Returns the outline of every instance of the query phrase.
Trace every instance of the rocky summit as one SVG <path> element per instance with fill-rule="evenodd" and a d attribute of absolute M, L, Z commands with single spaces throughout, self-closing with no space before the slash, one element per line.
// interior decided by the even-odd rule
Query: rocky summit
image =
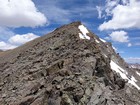
<path fill-rule="evenodd" d="M 73 23 L 66 25 L 56 29 L 52 32 L 42 37 L 38 38 L 19 47 L 15 49 L 7 51 L 0 52 L 0 105 L 140 105 L 140 70 L 133 70 L 133 68 L 130 68 L 113 48 L 111 43 L 104 41 L 106 40 L 101 39 L 90 31 L 80 22 L 73 22 Z"/>

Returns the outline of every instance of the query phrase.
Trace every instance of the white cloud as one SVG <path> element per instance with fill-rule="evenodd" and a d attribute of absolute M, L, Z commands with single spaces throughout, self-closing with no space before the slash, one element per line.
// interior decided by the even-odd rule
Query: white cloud
<path fill-rule="evenodd" d="M 36 35 L 32 33 L 26 33 L 28 34 L 18 35 L 13 36 L 8 40 L 11 44 L 16 45 L 21 45 L 27 42 L 39 37 L 39 36 Z"/>
<path fill-rule="evenodd" d="M 129 4 L 129 0 L 122 0 L 122 2 L 124 5 L 128 5 Z"/>
<path fill-rule="evenodd" d="M 0 49 L 3 50 L 13 49 L 23 44 L 25 44 L 25 43 L 30 41 L 34 39 L 40 37 L 32 33 L 28 33 L 26 34 L 19 35 L 19 34 L 13 36 L 8 39 L 8 41 L 0 41 Z"/>
<path fill-rule="evenodd" d="M 128 40 L 129 38 L 127 34 L 127 32 L 123 31 L 116 31 L 112 32 L 109 36 L 111 37 L 106 37 L 114 41 L 119 42 L 123 42 L 121 43 L 128 42 L 130 41 Z"/>
<path fill-rule="evenodd" d="M 108 37 L 106 37 L 103 39 L 110 40 L 110 37 L 106 36 Z"/>
<path fill-rule="evenodd" d="M 24 26 L 22 27 L 30 27 L 41 26 L 45 24 L 46 24 L 47 20 L 45 16 L 40 12 L 38 10 L 32 0 L 0 0 L 0 34 L 0 49 L 5 50 L 12 49 L 33 39 L 38 37 L 40 37 L 36 35 L 32 33 L 31 33 L 20 35 L 13 32 L 13 28 Z"/>
<path fill-rule="evenodd" d="M 118 4 L 120 3 L 117 1 L 121 1 L 119 0 L 117 0 L 116 4 L 114 0 L 114 5 L 112 1 L 110 0 L 106 0 L 111 2 L 109 3 L 110 2 L 107 2 L 106 9 L 107 10 L 105 10 L 107 14 L 105 15 L 108 16 L 108 14 L 112 16 L 112 19 L 108 20 L 110 21 L 105 21 L 104 23 L 99 26 L 99 30 L 104 31 L 102 30 L 115 29 L 113 30 L 117 29 L 121 29 L 136 28 L 140 28 L 140 20 L 139 22 L 140 16 L 140 1 L 136 0 L 122 0 L 122 4 Z"/>
<path fill-rule="evenodd" d="M 140 46 L 140 42 L 138 42 L 133 45 Z"/>
<path fill-rule="evenodd" d="M 12 49 L 17 47 L 17 46 L 10 44 L 7 43 L 3 41 L 0 41 L 0 49 L 5 50 L 7 50 Z"/>
<path fill-rule="evenodd" d="M 133 45 L 130 43 L 128 43 L 128 47 L 131 47 Z"/>
<path fill-rule="evenodd" d="M 96 8 L 98 12 L 98 18 L 102 18 L 102 8 L 100 6 L 96 6 Z"/>
<path fill-rule="evenodd" d="M 131 57 L 129 58 L 125 58 L 125 61 L 129 63 L 140 63 L 140 58 L 138 57 Z"/>
<path fill-rule="evenodd" d="M 0 40 L 4 40 L 2 41 L 9 39 L 9 37 L 13 36 L 15 34 L 12 32 L 13 31 L 8 28 L 0 27 Z"/>
<path fill-rule="evenodd" d="M 44 25 L 47 21 L 46 17 L 40 12 L 39 12 L 35 6 L 35 5 L 32 0 L 0 0 L 0 26 L 11 27 L 20 27 L 22 26 L 27 27 L 31 27 L 40 26 Z"/>
<path fill-rule="evenodd" d="M 106 0 L 105 11 L 107 16 L 111 16 L 112 14 L 112 9 L 116 6 L 118 5 L 119 1 L 120 0 Z"/>

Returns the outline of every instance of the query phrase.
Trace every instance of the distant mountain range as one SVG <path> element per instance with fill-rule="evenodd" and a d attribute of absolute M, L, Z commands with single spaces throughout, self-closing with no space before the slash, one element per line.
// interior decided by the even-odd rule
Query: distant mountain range
<path fill-rule="evenodd" d="M 113 48 L 111 43 L 104 40 L 100 38 L 89 30 L 80 22 L 74 22 L 67 25 L 65 25 L 42 37 L 38 38 L 23 45 L 17 48 L 12 50 L 6 51 L 0 53 L 0 105 L 140 105 L 140 70 L 134 69 L 134 65 L 129 65 L 117 54 Z"/>
<path fill-rule="evenodd" d="M 129 67 L 132 68 L 136 69 L 140 69 L 140 64 L 136 64 L 138 63 L 134 64 L 129 64 Z"/>

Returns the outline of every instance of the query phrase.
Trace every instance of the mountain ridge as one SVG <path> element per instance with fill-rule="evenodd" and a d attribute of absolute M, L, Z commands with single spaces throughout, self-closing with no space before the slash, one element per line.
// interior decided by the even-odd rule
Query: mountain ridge
<path fill-rule="evenodd" d="M 138 87 L 137 84 L 139 85 L 139 75 L 135 72 L 133 72 L 119 55 L 115 53 L 114 49 L 112 47 L 111 43 L 105 41 L 94 34 L 90 31 L 80 22 L 73 22 L 73 23 L 66 25 L 56 29 L 52 32 L 42 37 L 36 39 L 18 48 L 11 50 L 0 56 L 0 104 L 5 105 L 9 104 L 10 105 L 109 105 L 138 105 L 140 104 L 139 100 L 140 100 Z"/>

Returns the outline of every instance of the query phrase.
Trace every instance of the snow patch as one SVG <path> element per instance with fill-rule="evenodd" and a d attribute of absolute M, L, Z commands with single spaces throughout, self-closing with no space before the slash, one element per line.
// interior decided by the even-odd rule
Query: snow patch
<path fill-rule="evenodd" d="M 85 38 L 80 32 L 79 35 L 80 39 L 85 39 Z"/>
<path fill-rule="evenodd" d="M 118 71 L 120 71 L 122 73 L 128 74 L 124 69 L 119 66 L 114 62 L 113 63 L 112 59 L 110 64 L 112 69 Z M 126 79 L 125 77 L 124 79 Z"/>
<path fill-rule="evenodd" d="M 132 81 L 137 82 L 137 81 L 133 75 L 131 78 Z"/>
<path fill-rule="evenodd" d="M 140 73 L 136 71 L 136 72 L 140 77 Z"/>
<path fill-rule="evenodd" d="M 140 87 L 136 84 L 137 80 L 132 76 L 130 80 L 127 82 L 129 83 L 136 87 L 139 91 L 140 89 Z"/>
<path fill-rule="evenodd" d="M 131 64 L 130 63 L 129 67 L 135 69 L 140 68 L 140 65 L 139 65 L 135 64 L 137 65 L 133 64 L 135 65 Z"/>
<path fill-rule="evenodd" d="M 106 41 L 105 40 L 100 38 L 101 41 L 105 43 Z"/>
<path fill-rule="evenodd" d="M 132 68 L 136 68 L 133 64 L 131 67 Z"/>
<path fill-rule="evenodd" d="M 112 48 L 116 51 L 117 51 L 117 47 L 116 49 L 113 45 Z"/>
<path fill-rule="evenodd" d="M 123 79 L 127 79 L 128 81 L 128 83 L 132 84 L 134 86 L 139 90 L 140 90 L 140 87 L 136 84 L 137 80 L 132 76 L 131 76 L 130 80 L 127 75 L 129 73 L 125 72 L 127 71 L 125 70 L 118 65 L 114 62 L 113 63 L 112 59 L 110 63 L 111 69 L 120 74 L 120 75 Z"/>
<path fill-rule="evenodd" d="M 80 29 L 81 33 L 79 33 L 79 36 L 81 39 L 87 39 L 90 40 L 90 37 L 86 34 L 90 32 L 87 29 L 85 26 L 81 25 L 78 27 Z M 81 34 L 82 33 L 82 34 Z"/>
<path fill-rule="evenodd" d="M 96 39 L 94 40 L 98 43 L 101 43 Z"/>
<path fill-rule="evenodd" d="M 106 54 L 102 54 L 106 57 L 107 59 L 107 55 Z"/>

